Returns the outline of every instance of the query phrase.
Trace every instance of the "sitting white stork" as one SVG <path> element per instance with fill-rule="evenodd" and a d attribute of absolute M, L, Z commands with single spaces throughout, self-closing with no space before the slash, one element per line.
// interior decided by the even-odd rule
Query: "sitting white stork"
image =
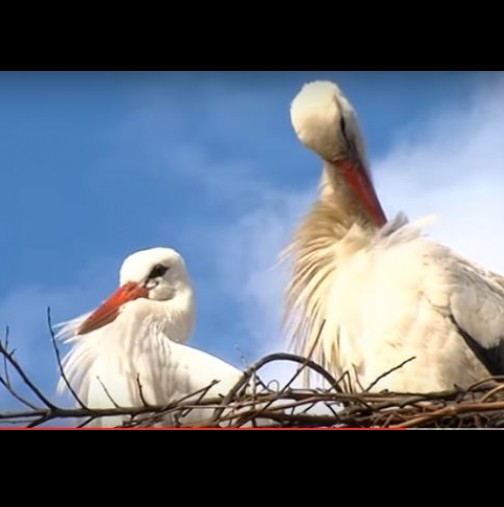
<path fill-rule="evenodd" d="M 206 398 L 226 394 L 241 377 L 241 372 L 229 364 L 200 350 L 185 345 L 192 331 L 194 316 L 194 294 L 184 261 L 176 251 L 168 248 L 155 248 L 134 253 L 125 260 L 120 271 L 120 288 L 93 312 L 64 324 L 56 337 L 73 345 L 63 362 L 65 376 L 81 401 L 90 408 L 143 407 L 144 401 L 151 405 L 169 404 L 208 386 L 215 380 L 220 381 L 207 392 Z M 181 422 L 188 424 L 201 423 L 212 415 L 212 409 L 198 409 L 190 412 Z M 117 426 L 129 418 L 121 416 L 97 419 L 92 423 L 96 426 Z M 58 386 L 60 393 L 68 387 L 61 377 Z M 162 422 L 166 426 L 173 426 L 176 421 L 169 417 Z"/>
<path fill-rule="evenodd" d="M 373 386 L 374 392 L 385 389 L 402 392 L 427 392 L 467 386 L 492 374 L 504 374 L 504 279 L 460 257 L 447 248 L 422 236 L 421 223 L 410 223 L 401 215 L 388 223 L 377 197 L 370 176 L 361 135 L 354 110 L 337 86 L 331 82 L 317 81 L 304 86 L 292 102 L 291 119 L 295 132 L 302 143 L 323 159 L 323 173 L 318 200 L 297 231 L 288 251 L 293 255 L 293 273 L 287 290 L 286 313 L 296 351 L 303 354 L 310 353 L 337 377 L 348 371 L 354 390 L 366 389 L 381 375 L 411 358 L 416 358 L 384 377 Z"/>

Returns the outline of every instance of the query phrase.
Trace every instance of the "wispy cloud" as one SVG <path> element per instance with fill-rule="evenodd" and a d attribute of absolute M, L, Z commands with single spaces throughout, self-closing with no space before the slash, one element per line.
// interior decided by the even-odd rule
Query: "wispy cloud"
<path fill-rule="evenodd" d="M 411 219 L 435 213 L 440 219 L 430 232 L 431 236 L 441 241 L 466 256 L 495 270 L 504 271 L 504 237 L 500 234 L 504 205 L 502 194 L 504 186 L 504 85 L 504 79 L 500 79 L 476 92 L 471 101 L 457 109 L 443 111 L 416 129 L 416 133 L 403 136 L 389 154 L 374 164 L 377 184 L 383 202 L 391 214 L 403 209 Z"/>

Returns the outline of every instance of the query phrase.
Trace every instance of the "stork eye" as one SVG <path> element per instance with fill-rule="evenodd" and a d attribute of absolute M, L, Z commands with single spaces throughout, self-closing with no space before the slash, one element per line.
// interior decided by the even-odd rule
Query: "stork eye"
<path fill-rule="evenodd" d="M 154 266 L 154 267 L 151 271 L 148 278 L 151 279 L 161 277 L 167 272 L 169 268 L 166 266 L 159 264 Z"/>
<path fill-rule="evenodd" d="M 343 136 L 346 141 L 348 142 L 348 139 L 346 129 L 346 123 L 344 118 L 342 114 L 340 117 L 340 128 Z"/>

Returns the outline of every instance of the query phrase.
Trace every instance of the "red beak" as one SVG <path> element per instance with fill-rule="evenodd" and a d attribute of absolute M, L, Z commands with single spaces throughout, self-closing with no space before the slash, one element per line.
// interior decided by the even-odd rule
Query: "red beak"
<path fill-rule="evenodd" d="M 386 216 L 382 208 L 373 185 L 368 174 L 361 165 L 350 160 L 346 159 L 337 162 L 336 164 L 351 190 L 367 212 L 371 220 L 376 226 L 380 227 L 384 226 L 387 221 Z"/>
<path fill-rule="evenodd" d="M 122 286 L 96 309 L 81 325 L 76 334 L 83 335 L 89 333 L 110 323 L 117 317 L 121 306 L 126 303 L 142 297 L 146 298 L 148 295 L 148 290 L 134 282 L 128 282 Z"/>

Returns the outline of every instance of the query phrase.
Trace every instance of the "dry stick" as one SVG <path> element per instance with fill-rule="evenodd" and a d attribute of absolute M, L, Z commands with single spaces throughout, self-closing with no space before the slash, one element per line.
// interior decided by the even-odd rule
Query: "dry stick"
<path fill-rule="evenodd" d="M 268 364 L 274 361 L 292 361 L 301 364 L 306 363 L 306 366 L 312 369 L 326 379 L 329 383 L 337 392 L 341 392 L 341 389 L 338 385 L 335 380 L 323 367 L 312 361 L 293 354 L 285 353 L 273 353 L 259 360 L 246 370 L 245 371 L 235 385 L 223 399 L 221 408 L 216 410 L 210 422 L 215 424 L 227 405 L 233 398 L 240 388 L 244 386 L 249 380 L 253 373 Z"/>
<path fill-rule="evenodd" d="M 358 376 L 356 364 L 352 364 L 352 367 L 354 372 L 354 376 L 358 387 L 361 392 L 362 392 L 366 391 L 362 385 Z M 349 377 L 350 379 L 350 376 Z"/>
<path fill-rule="evenodd" d="M 147 414 L 145 418 L 137 421 L 138 424 L 156 422 L 160 419 L 165 417 L 172 412 L 177 410 L 182 411 L 188 407 L 184 407 L 183 402 L 192 397 L 201 394 L 197 400 L 198 403 L 201 403 L 203 398 L 213 386 L 220 382 L 216 380 L 214 380 L 207 386 L 187 395 L 185 395 L 174 402 L 167 405 L 163 405 L 160 410 L 156 410 L 156 414 L 152 415 Z M 152 406 L 149 406 L 153 412 L 156 407 Z"/>
<path fill-rule="evenodd" d="M 100 384 L 104 391 L 106 395 L 111 402 L 114 406 L 116 408 L 124 408 L 119 406 L 115 401 L 102 381 L 99 376 L 96 376 L 96 378 Z"/>
<path fill-rule="evenodd" d="M 308 406 L 304 409 L 303 409 L 301 413 L 305 413 L 306 414 L 310 410 L 317 405 L 317 402 L 315 401 L 308 404 Z M 292 407 L 294 411 L 294 409 L 296 407 Z M 293 411 L 292 414 L 293 416 Z"/>
<path fill-rule="evenodd" d="M 269 381 L 267 385 L 262 379 L 256 372 L 255 378 L 256 378 L 259 385 L 261 387 L 266 391 L 269 392 L 275 392 L 275 390 L 270 389 L 269 386 Z"/>
<path fill-rule="evenodd" d="M 136 382 L 139 392 L 140 399 L 144 407 L 149 407 L 151 406 L 146 400 L 144 396 L 143 389 L 143 387 L 140 381 L 140 375 L 141 374 L 137 373 L 136 378 Z M 130 416 L 130 421 L 132 422 L 134 417 L 135 416 Z M 89 424 L 93 419 L 86 421 L 86 424 Z M 123 420 L 123 427 L 124 425 L 125 424 Z"/>
<path fill-rule="evenodd" d="M 309 358 L 315 347 L 316 343 L 315 342 L 307 358 L 300 358 L 301 367 L 296 371 L 294 375 L 284 387 L 276 397 L 269 402 L 257 412 L 252 414 L 252 416 L 254 419 L 258 417 L 264 413 L 275 401 L 279 401 L 282 395 L 286 393 L 289 386 L 296 378 L 306 366 L 312 367 L 314 363 L 309 360 Z M 341 393 L 341 389 L 336 381 L 335 390 L 339 393 Z M 292 405 L 293 411 L 299 404 L 295 405 Z M 276 410 L 282 410 L 282 407 L 275 407 Z M 245 420 L 242 424 L 248 420 L 250 420 L 250 416 L 249 419 L 245 418 Z M 289 408 L 292 407 L 288 405 L 283 408 Z M 331 377 L 333 383 L 335 378 Z M 305 400 L 302 404 L 306 404 Z M 326 372 L 329 376 L 331 375 L 327 372 Z M 335 413 L 332 409 L 331 412 Z M 327 377 L 323 377 L 327 379 L 328 381 Z M 321 373 L 316 370 L 318 373 Z M 320 331 L 319 334 L 320 337 Z"/>
<path fill-rule="evenodd" d="M 280 422 L 303 422 L 307 424 L 313 425 L 317 425 L 331 426 L 340 422 L 334 420 L 332 416 L 317 415 L 301 414 L 292 415 L 281 412 L 271 410 L 267 410 L 261 415 L 265 418 L 274 420 Z M 230 418 L 228 416 L 224 416 L 223 419 L 224 421 Z"/>
<path fill-rule="evenodd" d="M 92 416 L 90 417 L 89 417 L 82 423 L 77 426 L 77 428 L 83 428 L 85 427 L 94 420 L 97 418 L 93 416 Z"/>
<path fill-rule="evenodd" d="M 301 365 L 296 371 L 289 381 L 284 385 L 280 392 L 278 396 L 281 397 L 287 390 L 306 367 L 308 361 L 310 361 L 314 351 L 320 339 L 326 321 L 324 320 L 321 325 L 318 332 L 315 340 L 309 351 L 309 352 L 305 359 Z M 272 400 L 259 410 L 258 414 L 255 414 L 253 420 L 260 416 L 264 411 L 268 409 L 275 400 Z M 337 392 L 342 392 L 338 385 Z M 245 423 L 249 421 L 250 419 L 245 418 Z M 254 377 L 257 373 L 257 371 L 254 371 Z"/>
<path fill-rule="evenodd" d="M 149 407 L 151 406 L 146 400 L 144 396 L 143 389 L 143 387 L 140 381 L 140 374 L 138 373 L 137 372 L 136 381 L 139 390 L 139 394 L 141 401 L 145 407 Z"/>
<path fill-rule="evenodd" d="M 4 356 L 8 362 L 16 371 L 22 379 L 24 383 L 28 386 L 39 400 L 43 403 L 50 409 L 55 409 L 57 408 L 38 388 L 30 379 L 14 358 L 12 354 L 7 351 L 4 347 L 3 343 L 0 340 L 0 354 L 4 354 Z"/>
<path fill-rule="evenodd" d="M 24 405 L 33 410 L 37 410 L 39 408 L 24 398 L 15 391 L 10 384 L 10 382 L 7 382 L 0 374 L 0 384 L 4 386 L 9 393 L 16 399 Z"/>
<path fill-rule="evenodd" d="M 494 402 L 490 403 L 472 403 L 462 404 L 458 406 L 454 405 L 444 408 L 426 415 L 416 417 L 399 426 L 402 427 L 410 427 L 427 422 L 432 421 L 444 416 L 457 416 L 469 412 L 483 412 L 500 410 L 504 410 L 504 402 Z"/>
<path fill-rule="evenodd" d="M 22 420 L 17 419 L 11 420 L 7 419 L 3 419 L 2 422 L 3 424 L 7 424 L 18 425 L 22 423 L 26 423 L 27 424 L 31 421 L 30 419 Z"/>
<path fill-rule="evenodd" d="M 29 424 L 28 423 L 27 428 L 33 428 L 47 422 L 52 419 L 52 416 L 51 415 L 47 415 L 36 419 Z"/>
<path fill-rule="evenodd" d="M 252 395 L 253 399 L 256 392 L 257 387 L 256 386 L 256 378 L 257 380 L 257 384 L 259 384 L 264 388 L 266 387 L 265 386 L 262 381 L 258 376 L 258 375 L 254 374 L 253 377 L 253 385 L 254 387 L 252 391 Z M 242 365 L 242 367 L 247 367 L 245 366 L 249 363 L 246 359 L 242 349 L 238 346 L 235 346 L 236 350 L 239 352 Z M 254 427 L 255 425 L 255 420 L 254 422 Z"/>
<path fill-rule="evenodd" d="M 356 366 L 353 363 L 352 366 L 354 370 L 354 375 L 358 386 L 361 392 L 365 392 L 366 391 L 362 385 L 358 377 Z M 373 410 L 371 406 L 365 401 L 363 399 L 359 399 L 358 402 L 362 404 L 367 408 L 371 410 Z M 349 373 L 348 372 L 349 386 L 353 392 L 353 387 L 351 384 L 351 378 Z"/>
<path fill-rule="evenodd" d="M 324 320 L 321 325 L 318 332 L 317 336 L 305 360 L 301 365 L 296 371 L 292 377 L 283 388 L 281 392 L 282 393 L 286 392 L 287 389 L 307 366 L 309 360 L 311 361 L 312 356 L 317 345 L 320 339 L 323 329 L 325 325 L 326 321 Z M 340 389 L 339 384 L 336 390 L 338 392 L 342 392 L 341 387 Z"/>
<path fill-rule="evenodd" d="M 485 402 L 499 392 L 504 390 L 504 384 L 500 384 L 502 385 L 499 385 L 483 396 L 480 402 L 483 403 Z"/>
<path fill-rule="evenodd" d="M 476 428 L 480 428 L 482 427 L 482 423 L 481 418 L 479 415 L 480 414 L 475 414 L 474 417 L 474 426 L 475 424 Z"/>
<path fill-rule="evenodd" d="M 256 380 L 258 381 L 260 386 L 268 393 L 275 393 L 278 391 L 273 391 L 268 389 L 268 388 L 261 378 L 257 371 L 254 374 L 254 379 L 258 379 Z M 252 421 L 253 426 L 256 427 L 258 426 L 256 419 L 254 418 Z M 255 395 L 255 390 L 254 393 Z"/>
<path fill-rule="evenodd" d="M 87 408 L 71 385 L 64 371 L 59 350 L 56 339 L 52 324 L 51 312 L 50 307 L 47 307 L 47 319 L 51 340 L 52 345 L 56 358 L 59 371 L 62 378 L 66 386 L 70 392 L 81 408 Z"/>
<path fill-rule="evenodd" d="M 465 392 L 471 392 L 478 389 L 480 387 L 484 384 L 488 382 L 495 382 L 495 381 L 499 382 L 503 382 L 504 380 L 504 375 L 499 375 L 492 377 L 488 377 L 479 381 L 478 381 L 470 386 L 469 386 Z"/>
<path fill-rule="evenodd" d="M 323 405 L 330 410 L 334 417 L 338 417 L 338 415 L 337 413 L 329 403 L 325 402 L 324 401 Z"/>
<path fill-rule="evenodd" d="M 268 410 L 259 409 L 258 413 L 254 413 L 254 417 L 258 417 L 264 413 L 269 413 L 274 411 L 278 412 L 282 412 L 288 409 L 295 409 L 304 405 L 308 404 L 309 408 L 314 406 L 319 401 L 316 399 L 311 402 L 312 398 L 305 400 L 293 401 L 289 401 L 277 399 L 275 401 L 285 401 L 285 404 L 280 404 Z M 335 422 L 339 422 L 339 416 L 335 413 Z M 305 411 L 301 411 L 300 414 L 305 413 Z M 308 415 L 314 415 L 313 413 Z M 227 415 L 226 418 L 230 418 Z"/>
<path fill-rule="evenodd" d="M 4 386 L 7 391 L 16 399 L 21 403 L 27 407 L 33 410 L 37 410 L 39 408 L 33 404 L 18 393 L 14 389 L 11 384 L 8 372 L 7 360 L 5 354 L 2 354 L 3 356 L 5 374 L 5 378 L 0 375 L 0 384 Z M 6 349 L 8 345 L 8 339 L 6 339 L 5 345 Z"/>
<path fill-rule="evenodd" d="M 29 401 L 15 391 L 11 384 L 8 370 L 8 366 L 7 359 L 5 354 L 3 354 L 4 377 L 0 376 L 0 382 L 7 390 L 12 396 L 24 405 L 32 409 L 36 411 L 37 407 Z M 8 326 L 6 326 L 5 337 L 4 336 L 5 346 L 4 344 L 5 350 L 8 350 L 9 338 L 10 331 Z M 14 351 L 10 352 L 13 353 Z"/>
<path fill-rule="evenodd" d="M 212 387 L 221 381 L 214 380 L 209 385 L 194 392 L 184 396 L 176 401 L 164 406 L 164 408 L 160 410 L 153 416 L 147 416 L 143 421 L 148 423 L 152 422 L 156 422 L 173 412 L 177 422 L 178 426 L 182 425 L 179 420 L 183 415 L 183 413 L 194 409 L 198 409 L 204 407 L 209 408 L 213 405 L 220 406 L 221 397 L 219 397 L 203 400 L 204 397 Z M 188 404 L 183 402 L 199 394 L 201 394 L 196 401 L 197 405 L 190 403 Z"/>
<path fill-rule="evenodd" d="M 197 400 L 195 402 L 196 405 L 200 403 L 208 392 L 213 386 L 217 384 L 221 381 L 214 380 L 210 385 L 201 390 L 201 394 L 199 395 Z M 181 417 L 184 417 L 188 415 L 191 410 L 193 410 L 192 408 L 190 409 L 184 409 L 180 411 Z M 193 392 L 193 396 L 195 395 Z"/>
<path fill-rule="evenodd" d="M 8 372 L 7 361 L 5 355 L 3 357 L 4 372 L 4 376 L 7 384 L 10 385 L 9 373 Z M 7 324 L 5 331 L 4 342 L 5 340 L 5 349 L 8 350 L 9 338 L 10 330 L 8 325 Z"/>
<path fill-rule="evenodd" d="M 398 365 L 385 372 L 376 378 L 368 387 L 365 391 L 368 392 L 381 380 L 395 371 L 401 368 L 408 363 L 413 360 L 417 358 L 414 356 L 404 361 Z"/>
<path fill-rule="evenodd" d="M 349 371 L 347 369 L 336 381 L 339 386 L 343 381 L 343 384 L 349 389 L 345 388 L 344 387 L 343 391 L 348 392 L 352 392 L 351 379 Z"/>

